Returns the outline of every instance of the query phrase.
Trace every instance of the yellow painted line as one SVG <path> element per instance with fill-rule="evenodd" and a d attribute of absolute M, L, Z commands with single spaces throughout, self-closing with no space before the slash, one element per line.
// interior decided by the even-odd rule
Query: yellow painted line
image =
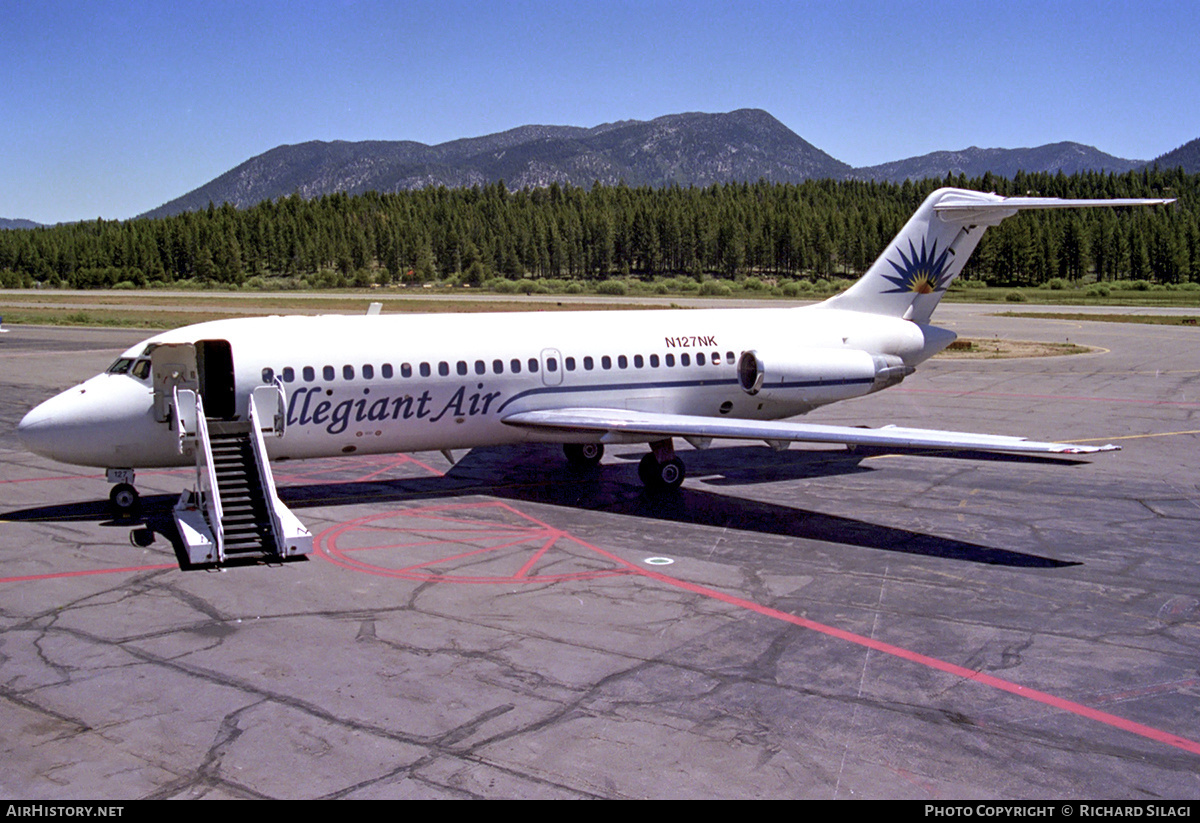
<path fill-rule="evenodd" d="M 1182 435 L 1191 435 L 1200 434 L 1200 430 L 1189 430 L 1184 431 L 1153 433 L 1105 438 L 1097 438 L 1061 441 L 1067 443 L 1079 443 L 1096 442 L 1116 440 L 1137 439 L 1169 436 Z"/>

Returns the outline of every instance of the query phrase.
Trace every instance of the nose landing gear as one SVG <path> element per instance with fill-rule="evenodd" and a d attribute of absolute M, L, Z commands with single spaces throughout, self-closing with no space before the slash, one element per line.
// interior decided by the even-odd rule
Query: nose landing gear
<path fill-rule="evenodd" d="M 108 482 L 117 484 L 111 490 L 109 498 L 111 511 L 115 518 L 124 519 L 135 517 L 140 511 L 140 496 L 133 484 L 134 480 L 134 471 L 130 469 L 107 469 L 106 474 Z"/>

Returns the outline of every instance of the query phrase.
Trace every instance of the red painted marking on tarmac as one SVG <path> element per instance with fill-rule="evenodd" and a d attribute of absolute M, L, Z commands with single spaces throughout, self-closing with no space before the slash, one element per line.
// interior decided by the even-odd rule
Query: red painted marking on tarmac
<path fill-rule="evenodd" d="M 535 565 L 557 541 L 560 535 L 551 535 L 542 546 L 541 549 L 534 553 L 530 558 L 515 575 L 516 578 L 525 578 Z"/>
<path fill-rule="evenodd" d="M 110 574 L 172 569 L 178 570 L 178 563 L 106 569 L 81 570 L 70 572 L 59 572 L 36 575 L 18 576 L 0 578 L 0 583 L 22 582 Z"/>
<path fill-rule="evenodd" d="M 20 478 L 8 479 L 0 480 L 0 484 L 8 484 L 38 482 L 43 482 L 51 480 L 70 480 L 93 479 L 99 479 L 103 477 L 102 475 L 56 475 L 46 476 L 48 477 Z"/>
<path fill-rule="evenodd" d="M 437 477 L 441 477 L 445 474 L 426 463 L 406 454 L 396 454 L 373 462 L 377 464 L 382 463 L 380 467 L 364 474 L 348 478 L 329 479 L 322 482 L 334 485 L 369 481 L 393 469 L 410 463 Z M 304 471 L 279 472 L 276 467 L 276 478 L 292 482 L 310 481 L 319 476 L 330 472 L 345 471 L 346 467 L 335 457 L 331 460 L 323 460 L 310 470 Z M 363 458 L 357 458 L 360 466 Z"/>
<path fill-rule="evenodd" d="M 611 561 L 615 569 L 605 573 L 596 573 L 595 577 L 632 573 L 739 608 L 831 637 L 961 678 L 1074 715 L 1200 756 L 1200 742 L 1187 738 L 1042 691 L 915 651 L 792 614 L 734 595 L 666 575 L 662 572 L 646 569 L 523 512 L 507 504 L 497 502 L 489 504 L 469 504 L 465 507 L 496 506 L 543 528 L 548 539 L 538 550 L 538 559 L 560 539 L 568 540 Z M 538 577 L 525 577 L 535 561 L 530 559 L 514 577 L 490 577 L 458 578 L 450 576 L 434 576 L 430 579 L 449 582 L 498 583 L 559 581 L 563 579 L 588 579 L 588 574 Z M 332 544 L 331 549 L 336 553 L 336 535 L 349 528 L 349 524 L 324 531 L 317 537 L 318 553 L 337 563 L 322 546 Z M 350 560 L 344 567 L 359 567 Z M 447 506 L 435 506 L 433 510 L 445 510 Z M 398 511 L 376 517 L 395 516 Z M 387 573 L 381 569 L 370 573 Z M 476 549 L 476 554 L 489 549 Z"/>
<path fill-rule="evenodd" d="M 902 388 L 892 390 L 893 393 L 940 395 L 968 399 L 973 397 L 988 398 L 1000 398 L 1034 400 L 1062 400 L 1082 402 L 1123 403 L 1158 406 L 1172 406 L 1193 407 L 1200 406 L 1200 402 L 1188 401 L 1149 400 L 1145 399 L 1054 395 L 960 390 L 942 390 L 932 389 Z"/>
<path fill-rule="evenodd" d="M 439 477 L 444 477 L 445 473 L 428 465 L 422 461 L 418 460 L 410 455 L 405 455 L 407 462 L 411 462 L 431 473 Z"/>
<path fill-rule="evenodd" d="M 1142 724 L 1072 701 L 923 654 L 784 612 L 732 595 L 695 584 L 669 577 L 658 572 L 638 568 L 640 573 L 670 585 L 814 631 L 828 636 L 941 671 L 1117 728 L 1200 756 L 1200 742 Z M 590 548 L 619 562 L 625 562 L 597 547 Z"/>
<path fill-rule="evenodd" d="M 556 582 L 635 574 L 743 609 L 904 660 L 931 668 L 1185 751 L 1200 755 L 1200 742 L 1123 718 L 1094 708 L 933 657 L 774 609 L 733 595 L 646 569 L 498 501 L 469 504 L 447 504 L 386 513 L 344 522 L 316 535 L 315 554 L 343 568 L 366 573 L 424 581 L 488 584 L 522 582 Z M 336 548 L 336 537 L 373 520 L 400 515 L 442 520 L 475 527 L 488 525 L 430 513 L 495 506 L 540 527 L 517 540 L 395 570 L 363 564 L 346 556 L 347 551 Z M 514 576 L 417 575 L 417 569 L 514 546 L 532 539 L 542 533 L 547 539 Z M 532 567 L 562 538 L 601 555 L 615 565 L 610 569 L 529 577 Z M 1069 397 L 1007 393 L 902 389 L 898 392 L 951 395 L 958 397 L 999 397 L 1161 405 L 1194 406 L 1198 403 L 1110 398 Z M 178 568 L 174 563 L 148 566 L 90 570 L 0 578 L 0 583 L 18 582 Z M 371 478 L 394 466 L 410 461 L 439 476 L 443 474 L 416 459 L 407 457 L 367 476 Z M 518 527 L 496 524 L 492 537 L 501 531 L 510 538 Z M 1139 694 L 1135 690 L 1101 699 L 1105 702 Z M 42 477 L 1 482 L 37 482 Z M 44 479 L 65 479 L 59 476 Z"/>
<path fill-rule="evenodd" d="M 500 550 L 528 542 L 530 538 L 523 538 L 492 546 L 484 547 L 437 559 L 399 568 L 398 572 L 409 572 L 436 565 L 477 556 L 484 554 L 496 552 Z"/>
<path fill-rule="evenodd" d="M 104 480 L 107 476 L 100 474 L 78 474 L 74 475 L 66 474 L 54 474 L 43 477 L 17 478 L 0 480 L 0 485 L 6 484 L 71 480 Z M 160 471 L 142 471 L 137 474 L 141 476 L 155 476 L 180 474 L 183 470 L 162 470 Z"/>
<path fill-rule="evenodd" d="M 579 543 L 574 537 L 558 529 L 550 527 L 497 500 L 462 504 L 452 503 L 397 510 L 369 515 L 334 526 L 317 535 L 314 542 L 315 554 L 341 567 L 368 574 L 426 582 L 431 581 L 479 584 L 545 583 L 628 575 L 639 570 L 621 562 L 608 568 L 540 575 L 532 573 L 538 562 L 562 540 Z M 339 546 L 339 539 L 347 534 L 372 531 L 378 534 L 399 531 L 447 534 L 490 544 L 451 555 L 429 559 L 403 566 L 389 567 L 360 559 L 359 554 L 388 548 L 401 550 L 432 545 L 434 541 L 345 548 Z M 504 553 L 534 542 L 539 544 L 512 574 L 454 574 L 440 569 L 459 561 L 495 555 L 497 563 L 517 562 Z M 491 510 L 509 514 L 534 525 L 526 526 L 467 519 L 454 516 L 454 511 Z M 408 521 L 408 525 L 378 525 L 378 521 L 393 518 Z M 423 523 L 431 520 L 449 527 L 426 528 Z"/>

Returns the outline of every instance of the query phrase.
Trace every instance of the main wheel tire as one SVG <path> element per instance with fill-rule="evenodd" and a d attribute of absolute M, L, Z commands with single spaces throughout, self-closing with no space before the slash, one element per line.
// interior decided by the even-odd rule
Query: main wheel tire
<path fill-rule="evenodd" d="M 586 443 L 588 444 L 564 444 L 564 452 L 569 463 L 573 465 L 584 466 L 594 466 L 599 464 L 604 454 L 604 448 L 602 444 Z"/>
<path fill-rule="evenodd" d="M 638 468 L 638 475 L 644 486 L 648 488 L 654 488 L 656 485 L 656 480 L 658 473 L 658 462 L 652 453 L 648 453 L 640 460 Z"/>
<path fill-rule="evenodd" d="M 643 457 L 639 464 L 638 471 L 640 479 L 647 488 L 653 490 L 671 490 L 678 489 L 685 478 L 686 472 L 683 462 L 677 457 L 673 457 L 659 464 L 654 454 L 650 453 Z"/>
<path fill-rule="evenodd" d="M 136 515 L 140 509 L 140 495 L 132 484 L 122 483 L 114 486 L 110 493 L 110 504 L 115 517 L 131 517 Z"/>
<path fill-rule="evenodd" d="M 660 487 L 667 490 L 678 489 L 684 480 L 686 473 L 683 462 L 676 456 L 658 465 L 658 479 Z"/>

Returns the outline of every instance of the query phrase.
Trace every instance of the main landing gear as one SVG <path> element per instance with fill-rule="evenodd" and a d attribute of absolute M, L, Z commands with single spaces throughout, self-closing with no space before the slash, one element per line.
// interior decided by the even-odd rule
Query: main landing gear
<path fill-rule="evenodd" d="M 134 478 L 134 471 L 130 469 L 108 469 L 105 474 L 109 482 L 115 484 L 110 493 L 109 499 L 111 511 L 114 517 L 118 519 L 127 519 L 135 517 L 140 513 L 140 496 L 133 484 Z"/>
<path fill-rule="evenodd" d="M 587 443 L 583 444 L 565 444 L 563 448 L 568 461 L 572 466 L 589 467 L 598 465 L 604 453 L 604 448 L 602 444 Z"/>
<path fill-rule="evenodd" d="M 683 462 L 676 456 L 671 438 L 650 443 L 651 452 L 642 458 L 638 467 L 638 475 L 649 491 L 666 491 L 678 489 L 685 478 L 686 472 Z M 580 467 L 590 467 L 598 464 L 604 453 L 603 444 L 565 444 L 563 448 L 569 464 Z"/>
<path fill-rule="evenodd" d="M 651 452 L 644 456 L 639 464 L 638 475 L 649 491 L 671 491 L 679 488 L 685 478 L 686 472 L 683 462 L 675 455 L 671 439 L 650 442 Z"/>

